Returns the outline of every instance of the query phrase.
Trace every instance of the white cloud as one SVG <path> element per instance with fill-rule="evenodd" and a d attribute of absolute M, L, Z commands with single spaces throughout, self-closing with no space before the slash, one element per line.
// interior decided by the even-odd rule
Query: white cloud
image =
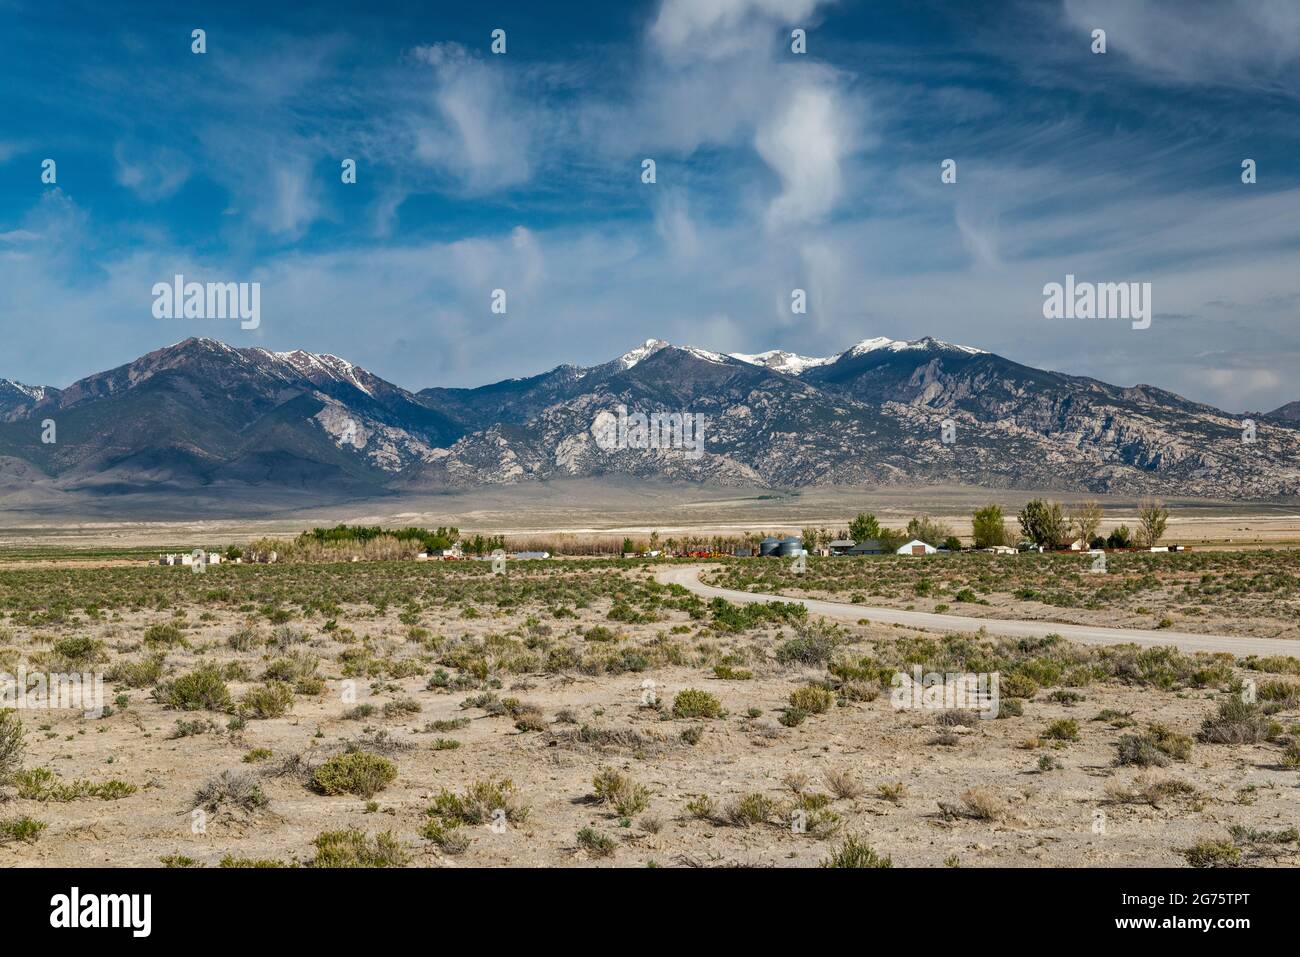
<path fill-rule="evenodd" d="M 769 205 L 766 220 L 769 228 L 774 229 L 817 221 L 830 212 L 841 191 L 842 183 L 840 164 L 849 151 L 850 139 L 844 123 L 845 112 L 840 106 L 832 89 L 823 86 L 805 85 L 796 88 L 779 111 L 763 122 L 755 137 L 755 147 L 764 160 L 781 178 L 782 191 Z"/>
<path fill-rule="evenodd" d="M 1180 83 L 1215 83 L 1252 88 L 1267 88 L 1300 97 L 1300 5 L 1293 0 L 1218 0 L 1208 3 L 1190 3 L 1185 0 L 1063 0 L 1067 19 L 1087 35 L 1096 27 L 1107 30 L 1107 55 L 1125 58 L 1146 75 Z"/>
<path fill-rule="evenodd" d="M 527 181 L 532 171 L 530 159 L 534 130 L 529 108 L 516 95 L 503 68 L 471 54 L 459 44 L 443 43 L 414 48 L 412 57 L 432 69 L 433 88 L 428 97 L 432 112 L 425 111 L 410 118 L 417 156 L 427 163 L 442 166 L 472 190 L 494 190 Z"/>
<path fill-rule="evenodd" d="M 728 57 L 736 52 L 770 44 L 773 30 L 777 24 L 791 27 L 808 26 L 805 22 L 824 0 L 664 0 L 650 29 L 650 37 L 662 51 L 669 55 L 687 54 L 712 58 Z"/>
<path fill-rule="evenodd" d="M 286 157 L 274 163 L 268 172 L 270 177 L 269 194 L 271 201 L 257 206 L 251 213 L 254 219 L 263 222 L 274 234 L 298 236 L 320 215 L 321 207 L 315 193 L 316 179 L 307 160 L 300 157 Z"/>
<path fill-rule="evenodd" d="M 116 178 L 119 184 L 133 191 L 136 195 L 149 202 L 155 202 L 173 195 L 189 178 L 191 171 L 190 163 L 182 152 L 163 146 L 144 148 L 119 142 L 114 147 L 114 158 L 116 165 Z"/>

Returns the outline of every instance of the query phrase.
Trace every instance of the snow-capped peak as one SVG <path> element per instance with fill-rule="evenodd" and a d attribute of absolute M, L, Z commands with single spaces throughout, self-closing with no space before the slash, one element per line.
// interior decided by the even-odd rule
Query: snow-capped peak
<path fill-rule="evenodd" d="M 619 360 L 625 369 L 630 369 L 646 358 L 671 345 L 667 341 L 652 338 L 646 340 L 644 344 L 633 349 L 621 356 Z"/>
<path fill-rule="evenodd" d="M 855 357 L 881 350 L 896 352 L 920 350 L 954 351 L 966 354 L 982 354 L 984 350 L 950 343 L 927 336 L 916 340 L 896 340 L 885 337 L 864 339 L 845 352 L 823 357 L 812 357 L 778 349 L 774 349 L 754 354 L 736 352 L 723 354 L 691 346 L 679 347 L 683 351 L 710 362 L 721 363 L 734 360 L 797 376 L 810 369 L 831 364 L 844 357 Z M 618 360 L 625 369 L 630 369 L 648 357 L 666 348 L 674 348 L 665 340 L 652 338 L 623 355 Z"/>
<path fill-rule="evenodd" d="M 688 346 L 683 349 L 694 356 L 711 362 L 720 363 L 725 362 L 727 357 L 718 353 L 692 346 Z"/>
<path fill-rule="evenodd" d="M 288 365 L 301 375 L 309 376 L 315 373 L 323 373 L 331 377 L 348 383 L 368 395 L 374 395 L 358 374 L 358 368 L 350 362 L 332 354 L 318 354 L 300 350 L 287 352 L 267 352 L 266 354 Z"/>
<path fill-rule="evenodd" d="M 884 337 L 877 337 L 863 340 L 848 350 L 847 354 L 855 357 L 875 351 L 886 350 L 893 352 L 933 349 L 957 351 L 968 354 L 983 354 L 984 350 L 950 343 L 927 336 L 917 340 L 895 340 Z"/>
<path fill-rule="evenodd" d="M 7 378 L 5 379 L 0 379 L 0 387 L 7 387 L 16 391 L 36 401 L 42 400 L 46 394 L 46 387 L 40 386 L 29 386 Z"/>
<path fill-rule="evenodd" d="M 835 361 L 838 356 L 824 357 L 810 357 L 775 349 L 756 354 L 730 353 L 731 357 L 750 364 L 762 366 L 773 370 L 797 376 L 807 369 L 828 364 Z"/>

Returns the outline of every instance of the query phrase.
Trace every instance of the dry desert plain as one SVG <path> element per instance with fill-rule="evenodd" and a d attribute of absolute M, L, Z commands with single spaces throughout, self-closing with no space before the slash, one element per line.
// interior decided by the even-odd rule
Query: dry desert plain
<path fill-rule="evenodd" d="M 11 562 L 0 571 L 0 670 L 101 671 L 107 675 L 105 713 L 17 711 L 23 748 L 0 797 L 0 865 L 227 866 L 239 865 L 586 866 L 992 866 L 1296 865 L 1300 860 L 1300 662 L 1294 642 L 1300 553 L 1275 550 L 1115 556 L 1108 576 L 1088 576 L 1077 556 L 813 559 L 804 577 L 761 559 L 705 563 L 703 580 L 768 592 L 1039 621 L 1042 638 L 1012 639 L 818 618 L 796 603 L 714 601 L 658 579 L 676 563 L 615 560 L 512 562 L 500 577 L 485 563 L 374 562 L 211 567 L 204 575 L 136 560 Z M 1276 640 L 1275 655 L 1186 655 L 1173 648 L 1076 646 L 1051 636 L 1053 619 Z M 919 663 L 926 671 L 1000 673 L 1000 717 L 892 707 L 890 676 Z"/>

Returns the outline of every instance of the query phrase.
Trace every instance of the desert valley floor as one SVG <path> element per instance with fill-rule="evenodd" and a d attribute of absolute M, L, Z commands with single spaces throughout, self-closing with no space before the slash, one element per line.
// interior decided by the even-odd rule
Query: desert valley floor
<path fill-rule="evenodd" d="M 306 864 L 780 866 L 892 861 L 894 866 L 1300 864 L 1300 645 L 1296 645 L 1296 551 L 1135 556 L 1098 582 L 1055 556 L 955 556 L 949 565 L 898 558 L 813 560 L 804 578 L 759 560 L 706 563 L 703 580 L 740 588 L 1041 621 L 1041 639 L 1015 640 L 820 620 L 795 603 L 709 600 L 658 580 L 667 563 L 609 560 L 512 563 L 501 577 L 486 563 L 396 562 L 215 566 L 202 575 L 136 560 L 106 563 L 10 562 L 0 573 L 0 672 L 103 670 L 108 708 L 99 718 L 68 711 L 20 711 L 25 750 L 0 799 L 0 865 L 265 866 Z M 1276 655 L 1186 655 L 1174 649 L 1079 647 L 1052 637 L 1052 618 L 1276 639 Z M 893 708 L 890 676 L 915 665 L 937 672 L 999 672 L 1000 715 Z"/>

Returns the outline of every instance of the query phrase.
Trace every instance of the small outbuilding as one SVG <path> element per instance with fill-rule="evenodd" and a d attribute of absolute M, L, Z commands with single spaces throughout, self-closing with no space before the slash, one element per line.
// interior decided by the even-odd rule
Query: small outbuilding
<path fill-rule="evenodd" d="M 933 546 L 918 539 L 914 539 L 901 546 L 896 550 L 896 554 L 914 556 L 932 555 L 937 553 L 937 549 Z"/>

